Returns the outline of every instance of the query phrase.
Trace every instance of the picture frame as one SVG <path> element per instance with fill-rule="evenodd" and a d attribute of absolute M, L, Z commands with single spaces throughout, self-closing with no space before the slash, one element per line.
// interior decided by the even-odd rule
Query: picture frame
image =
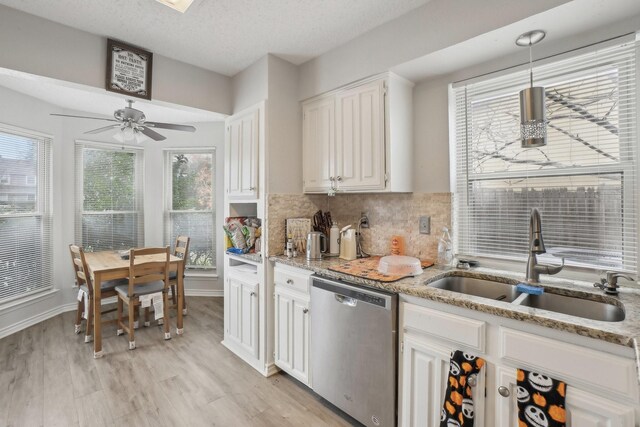
<path fill-rule="evenodd" d="M 111 39 L 107 39 L 107 46 L 106 90 L 128 96 L 151 100 L 152 92 L 152 80 L 153 54 L 146 50 L 121 42 Z"/>

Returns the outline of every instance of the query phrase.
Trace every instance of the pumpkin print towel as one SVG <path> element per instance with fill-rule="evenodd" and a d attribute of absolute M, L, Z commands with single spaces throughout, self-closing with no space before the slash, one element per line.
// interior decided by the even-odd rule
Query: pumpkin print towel
<path fill-rule="evenodd" d="M 451 353 L 448 382 L 443 407 L 441 412 L 440 427 L 468 427 L 474 425 L 474 406 L 472 392 L 472 388 L 468 383 L 470 377 L 477 377 L 478 373 L 485 363 L 483 359 L 458 350 Z"/>
<path fill-rule="evenodd" d="M 517 389 L 516 394 L 518 405 L 518 411 L 519 427 L 564 427 L 566 422 L 565 403 L 565 394 L 566 386 L 564 382 L 556 380 L 544 375 L 519 369 L 517 370 Z"/>

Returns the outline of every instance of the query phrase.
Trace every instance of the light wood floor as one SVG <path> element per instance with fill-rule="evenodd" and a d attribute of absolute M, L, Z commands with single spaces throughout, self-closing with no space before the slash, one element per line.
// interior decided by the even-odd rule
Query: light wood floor
<path fill-rule="evenodd" d="M 73 313 L 65 313 L 0 340 L 0 426 L 109 426 L 113 425 L 156 426 L 346 426 L 351 424 L 295 380 L 280 374 L 265 378 L 244 363 L 220 344 L 223 333 L 223 306 L 221 298 L 190 297 L 188 301 L 189 314 L 185 319 L 185 334 L 163 341 L 162 331 L 154 322 L 151 327 L 136 330 L 137 349 L 129 352 L 126 336 L 115 336 L 115 326 L 109 325 L 103 329 L 104 358 L 93 360 L 92 345 L 83 343 L 83 335 L 73 333 Z"/>

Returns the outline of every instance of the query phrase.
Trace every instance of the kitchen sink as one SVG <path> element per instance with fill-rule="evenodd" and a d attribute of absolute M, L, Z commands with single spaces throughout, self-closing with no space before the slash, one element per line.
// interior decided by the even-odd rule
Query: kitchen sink
<path fill-rule="evenodd" d="M 541 295 L 529 295 L 518 292 L 515 285 L 463 276 L 447 276 L 427 284 L 430 287 L 510 303 L 517 305 L 550 311 L 583 318 L 608 322 L 617 322 L 625 320 L 625 312 L 623 308 L 617 305 L 576 296 L 561 295 L 547 292 Z"/>
<path fill-rule="evenodd" d="M 536 308 L 588 319 L 610 322 L 618 322 L 625 319 L 625 314 L 624 309 L 616 305 L 577 297 L 555 294 L 547 292 L 541 295 L 527 295 L 520 303 L 521 306 Z"/>
<path fill-rule="evenodd" d="M 475 296 L 508 302 L 512 302 L 519 295 L 514 285 L 467 277 L 455 276 L 447 276 L 428 284 L 431 287 Z"/>

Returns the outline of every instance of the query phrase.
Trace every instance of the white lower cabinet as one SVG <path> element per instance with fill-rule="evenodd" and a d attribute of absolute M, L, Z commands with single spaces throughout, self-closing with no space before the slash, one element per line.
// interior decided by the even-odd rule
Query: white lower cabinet
<path fill-rule="evenodd" d="M 399 426 L 438 426 L 448 379 L 450 352 L 457 349 L 485 358 L 485 363 L 474 391 L 475 426 L 518 427 L 517 388 L 517 368 L 543 373 L 566 382 L 566 426 L 571 427 L 635 427 L 640 421 L 639 391 L 634 357 L 630 348 L 599 342 L 596 350 L 588 338 L 551 330 L 545 336 L 545 328 L 530 325 L 513 320 L 409 297 L 410 302 L 400 302 Z M 444 329 L 432 327 L 445 318 L 450 326 Z M 477 330 L 470 334 L 469 330 L 475 325 Z"/>
<path fill-rule="evenodd" d="M 309 310 L 310 300 L 308 289 L 308 285 L 310 273 L 306 271 L 276 265 L 274 270 L 275 286 L 274 296 L 275 300 L 275 342 L 274 361 L 277 366 L 306 385 L 311 385 L 310 366 L 310 314 Z"/>
<path fill-rule="evenodd" d="M 227 331 L 227 338 L 233 341 L 251 356 L 258 358 L 259 346 L 258 330 L 259 322 L 259 305 L 258 294 L 259 284 L 256 278 L 246 277 L 240 274 L 236 275 L 231 273 L 227 275 L 225 295 L 228 297 L 228 321 L 226 325 Z"/>

